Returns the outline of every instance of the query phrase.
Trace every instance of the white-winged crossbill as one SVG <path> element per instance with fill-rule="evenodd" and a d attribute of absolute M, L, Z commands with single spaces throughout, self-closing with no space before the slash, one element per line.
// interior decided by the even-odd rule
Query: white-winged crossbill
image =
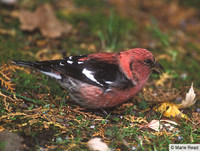
<path fill-rule="evenodd" d="M 69 91 L 69 95 L 71 99 L 80 104 L 88 108 L 106 108 L 115 106 L 122 103 L 127 100 L 134 96 L 143 88 L 149 77 L 152 71 L 158 71 L 156 72 L 164 71 L 163 67 L 157 62 L 151 52 L 145 49 L 140 48 L 136 48 L 125 51 L 117 53 L 96 53 L 88 55 L 75 56 L 71 56 L 63 59 L 58 60 L 40 61 L 17 61 L 13 60 L 14 64 L 23 66 L 27 66 L 32 67 L 49 76 L 54 79 L 63 87 Z"/>

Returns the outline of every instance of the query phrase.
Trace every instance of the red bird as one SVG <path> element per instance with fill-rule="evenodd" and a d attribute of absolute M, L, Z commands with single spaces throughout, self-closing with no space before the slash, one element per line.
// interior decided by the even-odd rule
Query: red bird
<path fill-rule="evenodd" d="M 40 61 L 28 62 L 30 61 L 17 61 L 13 60 L 14 64 L 23 66 L 27 66 L 32 67 L 37 69 L 41 72 L 53 78 L 63 87 L 69 91 L 69 95 L 71 99 L 80 104 L 88 108 L 106 108 L 115 106 L 122 103 L 127 100 L 134 96 L 143 88 L 149 77 L 152 71 L 160 72 L 160 70 L 164 71 L 163 67 L 157 62 L 151 52 L 145 49 L 140 48 L 136 48 L 125 51 L 117 53 L 96 53 L 88 55 L 75 56 L 71 56 L 60 60 Z"/>

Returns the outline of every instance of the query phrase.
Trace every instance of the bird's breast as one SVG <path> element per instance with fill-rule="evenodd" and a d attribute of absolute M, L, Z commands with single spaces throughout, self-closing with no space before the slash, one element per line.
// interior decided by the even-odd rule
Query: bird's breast
<path fill-rule="evenodd" d="M 128 100 L 132 97 L 136 95 L 141 89 L 141 88 L 139 85 L 125 90 L 111 89 L 110 91 L 106 92 L 102 89 L 98 87 L 89 85 L 88 86 L 80 89 L 81 90 L 80 92 L 84 99 L 81 99 L 85 101 L 80 103 L 82 104 L 82 105 L 87 107 L 90 108 L 107 108 L 115 106 L 120 104 Z M 79 104 L 80 102 L 80 101 L 78 102 Z"/>

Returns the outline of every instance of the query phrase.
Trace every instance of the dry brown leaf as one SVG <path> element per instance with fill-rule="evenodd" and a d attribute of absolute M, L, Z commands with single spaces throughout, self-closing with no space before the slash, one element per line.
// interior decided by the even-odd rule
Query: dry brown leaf
<path fill-rule="evenodd" d="M 61 23 L 55 16 L 55 14 L 53 10 L 49 4 L 43 4 L 45 5 L 41 5 L 35 10 L 37 11 L 32 12 L 25 10 L 21 10 L 19 16 L 21 23 L 21 29 L 23 30 L 32 31 L 36 29 L 39 29 L 44 37 L 55 38 L 59 37 L 63 34 L 67 34 L 72 30 L 72 26 L 70 24 L 66 23 Z"/>
<path fill-rule="evenodd" d="M 101 138 L 94 138 L 90 140 L 89 140 L 87 144 L 88 146 L 90 151 L 110 151 L 110 150 L 107 144 L 101 141 Z"/>
<path fill-rule="evenodd" d="M 188 93 L 186 93 L 186 96 L 185 100 L 181 101 L 183 102 L 179 105 L 179 108 L 183 108 L 181 109 L 186 108 L 187 108 L 195 104 L 196 102 L 196 94 L 194 93 L 193 84 L 192 82 L 191 88 L 190 88 Z"/>

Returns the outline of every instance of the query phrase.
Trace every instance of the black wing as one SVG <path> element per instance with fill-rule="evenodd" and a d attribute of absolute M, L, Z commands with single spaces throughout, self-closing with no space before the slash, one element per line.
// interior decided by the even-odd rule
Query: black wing
<path fill-rule="evenodd" d="M 30 62 L 26 62 L 23 64 L 36 68 L 44 73 L 55 71 L 61 73 L 59 74 L 63 77 L 66 75 L 79 80 L 87 83 L 93 85 L 101 87 L 107 89 L 112 87 L 116 87 L 120 89 L 125 89 L 133 85 L 132 81 L 125 76 L 121 71 L 117 63 L 112 62 L 112 63 L 102 61 L 98 61 L 98 59 L 92 59 L 92 58 L 85 60 L 83 59 L 87 56 L 86 55 L 82 56 L 72 56 L 59 60 L 43 61 L 39 62 L 35 61 L 36 62 L 31 62 L 32 64 L 30 65 Z M 17 64 L 20 64 L 16 62 L 18 61 L 13 61 Z"/>

